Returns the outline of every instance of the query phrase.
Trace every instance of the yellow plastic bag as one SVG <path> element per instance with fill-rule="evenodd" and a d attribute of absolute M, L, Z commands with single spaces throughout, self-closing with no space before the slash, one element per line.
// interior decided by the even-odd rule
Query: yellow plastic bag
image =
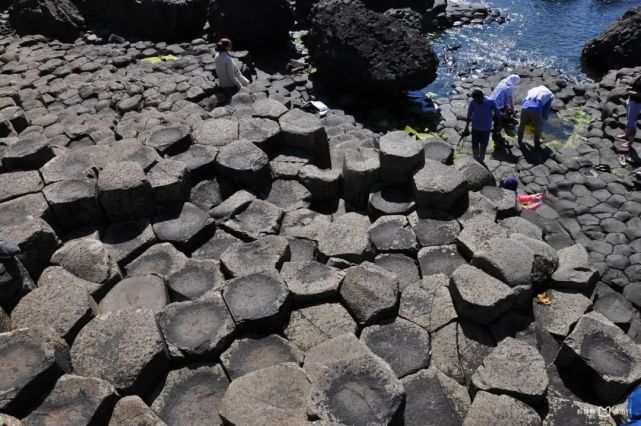
<path fill-rule="evenodd" d="M 178 58 L 173 55 L 164 55 L 166 56 L 161 56 L 147 57 L 140 60 L 143 62 L 155 64 L 168 61 L 175 60 Z"/>

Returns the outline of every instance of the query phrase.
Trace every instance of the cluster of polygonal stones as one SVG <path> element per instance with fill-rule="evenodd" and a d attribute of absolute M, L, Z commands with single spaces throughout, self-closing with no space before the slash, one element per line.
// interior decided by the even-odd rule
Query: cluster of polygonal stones
<path fill-rule="evenodd" d="M 521 217 L 513 193 L 497 188 L 490 173 L 463 173 L 470 163 L 453 165 L 450 146 L 426 150 L 423 143 L 399 131 L 380 136 L 361 128 L 352 117 L 336 112 L 322 119 L 281 102 L 287 92 L 290 105 L 298 83 L 266 78 L 232 98 L 229 105 L 209 111 L 185 98 L 176 99 L 168 110 L 142 99 L 143 87 L 178 79 L 166 66 L 154 72 L 168 76 L 164 82 L 141 72 L 142 65 L 105 60 L 106 71 L 81 72 L 83 62 L 48 83 L 67 91 L 44 89 L 37 76 L 55 74 L 65 65 L 38 58 L 28 42 L 11 39 L 0 44 L 8 56 L 13 42 L 42 70 L 32 75 L 16 58 L 6 70 L 25 88 L 14 90 L 0 77 L 2 114 L 25 117 L 28 125 L 7 127 L 18 135 L 3 139 L 0 216 L 3 234 L 23 250 L 17 258 L 0 263 L 0 411 L 1 421 L 29 424 L 272 424 L 492 424 L 499 418 L 510 424 L 561 424 L 575 418 L 597 422 L 598 409 L 582 401 L 609 405 L 620 401 L 641 378 L 641 350 L 619 327 L 591 309 L 590 295 L 597 277 L 582 245 L 552 248 L 541 229 Z M 101 103 L 104 91 L 139 97 L 136 105 Z M 551 306 L 533 303 L 534 293 L 547 289 Z M 87 123 L 92 116 L 115 120 L 118 124 Z M 126 76 L 136 88 L 126 87 L 113 76 Z M 70 55 L 92 60 L 68 45 Z"/>

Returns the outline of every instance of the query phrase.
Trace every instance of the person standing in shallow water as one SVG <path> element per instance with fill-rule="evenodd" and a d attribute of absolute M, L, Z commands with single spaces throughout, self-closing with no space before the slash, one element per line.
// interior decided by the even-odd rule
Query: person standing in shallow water
<path fill-rule="evenodd" d="M 522 106 L 518 132 L 518 144 L 521 145 L 523 141 L 525 127 L 531 123 L 534 128 L 534 142 L 535 146 L 539 146 L 541 142 L 541 138 L 544 120 L 545 122 L 550 114 L 552 102 L 555 96 L 546 86 L 539 86 L 529 90 L 524 101 Z"/>
<path fill-rule="evenodd" d="M 473 157 L 482 164 L 484 164 L 486 152 L 494 119 L 500 120 L 501 116 L 500 110 L 498 109 L 494 100 L 485 96 L 481 90 L 476 89 L 472 93 L 472 100 L 469 105 L 468 110 L 466 126 L 464 131 L 464 135 L 470 134 L 469 130 L 470 122 L 472 123 L 472 141 Z"/>
<path fill-rule="evenodd" d="M 216 47 L 217 53 L 215 59 L 216 71 L 220 86 L 227 92 L 231 94 L 235 93 L 243 87 L 249 85 L 249 80 L 244 77 L 233 60 L 229 52 L 232 50 L 232 43 L 229 39 L 223 38 L 217 43 Z"/>
<path fill-rule="evenodd" d="M 622 145 L 623 150 L 629 150 L 632 146 L 637 130 L 637 122 L 641 114 L 641 75 L 636 78 L 632 85 L 626 88 L 628 96 L 627 111 L 627 118 L 626 133 L 617 136 L 618 139 L 626 140 L 627 142 Z"/>

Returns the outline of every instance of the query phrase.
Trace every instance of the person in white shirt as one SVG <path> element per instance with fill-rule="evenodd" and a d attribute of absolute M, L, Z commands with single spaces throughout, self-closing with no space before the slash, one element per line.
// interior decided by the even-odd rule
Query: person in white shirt
<path fill-rule="evenodd" d="M 249 84 L 249 80 L 243 76 L 229 53 L 232 49 L 232 43 L 229 39 L 223 38 L 217 44 L 216 49 L 218 53 L 216 54 L 215 61 L 216 71 L 220 86 L 224 89 L 231 89 L 236 91 Z"/>

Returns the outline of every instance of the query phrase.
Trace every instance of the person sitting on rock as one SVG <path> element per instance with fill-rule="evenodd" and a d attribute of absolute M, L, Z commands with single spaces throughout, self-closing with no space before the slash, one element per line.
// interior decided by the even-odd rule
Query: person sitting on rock
<path fill-rule="evenodd" d="M 494 100 L 497 106 L 502 113 L 503 117 L 507 118 L 513 114 L 514 110 L 513 95 L 513 91 L 520 83 L 520 76 L 513 74 L 502 80 L 501 80 L 490 96 L 490 98 Z M 501 136 L 501 130 L 504 125 L 504 120 L 497 120 L 494 125 L 493 140 L 497 143 L 506 145 L 506 141 Z"/>
<path fill-rule="evenodd" d="M 469 134 L 469 129 L 470 121 L 472 124 L 472 143 L 473 157 L 483 165 L 494 118 L 501 119 L 501 113 L 493 99 L 485 96 L 481 90 L 477 89 L 472 92 L 472 101 L 469 105 L 468 110 L 466 126 L 464 131 L 464 135 Z"/>
<path fill-rule="evenodd" d="M 249 84 L 249 80 L 242 75 L 242 74 L 229 53 L 232 49 L 232 41 L 226 38 L 222 38 L 216 45 L 217 54 L 215 58 L 216 73 L 218 78 L 219 84 L 224 90 L 232 94 Z"/>
<path fill-rule="evenodd" d="M 622 145 L 622 149 L 629 150 L 631 147 L 637 132 L 637 122 L 641 114 L 641 76 L 639 76 L 632 84 L 626 88 L 628 96 L 627 109 L 627 124 L 625 133 L 617 136 L 618 139 L 627 140 L 627 142 Z"/>
<path fill-rule="evenodd" d="M 539 86 L 529 90 L 523 103 L 518 131 L 518 144 L 521 145 L 523 141 L 524 130 L 527 125 L 532 124 L 534 128 L 534 140 L 535 146 L 540 146 L 543 124 L 547 119 L 550 113 L 552 103 L 554 96 L 552 92 L 545 86 Z"/>

